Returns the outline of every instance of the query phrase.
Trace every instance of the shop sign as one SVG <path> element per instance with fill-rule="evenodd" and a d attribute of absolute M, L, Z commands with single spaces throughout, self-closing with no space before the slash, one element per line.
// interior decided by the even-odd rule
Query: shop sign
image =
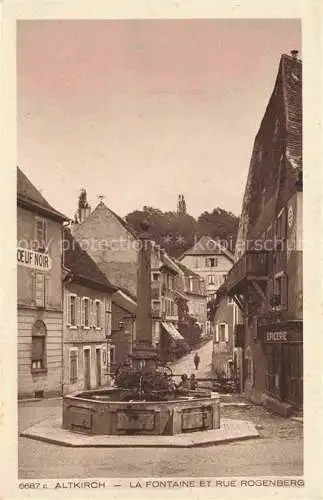
<path fill-rule="evenodd" d="M 52 263 L 51 259 L 49 255 L 24 248 L 17 247 L 17 264 L 20 266 L 27 267 L 35 270 L 48 271 L 51 269 Z"/>
<path fill-rule="evenodd" d="M 264 341 L 267 343 L 279 343 L 298 342 L 302 342 L 302 337 L 301 332 L 300 332 L 293 330 L 288 330 L 284 331 L 270 331 L 264 332 Z"/>

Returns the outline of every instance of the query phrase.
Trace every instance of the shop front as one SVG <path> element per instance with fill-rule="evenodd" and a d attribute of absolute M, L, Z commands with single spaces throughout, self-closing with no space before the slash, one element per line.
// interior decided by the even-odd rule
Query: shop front
<path fill-rule="evenodd" d="M 303 332 L 301 320 L 289 320 L 289 321 L 270 323 L 259 325 L 259 333 L 263 342 L 266 366 L 266 395 L 265 400 L 271 408 L 284 414 L 288 415 L 292 409 L 301 409 L 303 402 Z"/>

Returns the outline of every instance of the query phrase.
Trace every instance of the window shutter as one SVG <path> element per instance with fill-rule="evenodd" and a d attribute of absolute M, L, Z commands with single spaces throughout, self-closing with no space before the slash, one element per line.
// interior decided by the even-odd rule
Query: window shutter
<path fill-rule="evenodd" d="M 35 283 L 35 300 L 36 306 L 40 307 L 44 307 L 45 303 L 45 278 L 44 274 L 36 272 Z"/>
<path fill-rule="evenodd" d="M 50 305 L 51 301 L 51 297 L 50 282 L 50 278 L 49 276 L 45 276 L 45 285 L 44 283 L 45 291 L 45 307 L 47 307 Z"/>
<path fill-rule="evenodd" d="M 81 326 L 84 327 L 85 323 L 85 301 L 83 297 L 81 300 Z"/>
<path fill-rule="evenodd" d="M 76 326 L 80 325 L 81 323 L 81 302 L 80 297 L 77 296 L 75 302 L 75 320 Z"/>
<path fill-rule="evenodd" d="M 89 326 L 92 327 L 96 327 L 95 309 L 95 300 L 91 299 L 89 299 Z"/>
<path fill-rule="evenodd" d="M 66 298 L 66 321 L 68 326 L 70 326 L 71 322 L 71 300 L 70 295 L 71 294 L 67 293 Z"/>
<path fill-rule="evenodd" d="M 218 342 L 219 342 L 219 328 L 218 324 L 216 324 L 215 329 L 215 341 Z"/>
<path fill-rule="evenodd" d="M 226 322 L 225 327 L 225 342 L 229 342 L 229 336 L 228 325 Z"/>
<path fill-rule="evenodd" d="M 100 323 L 101 328 L 105 330 L 105 301 L 103 300 L 101 301 L 100 302 L 100 311 L 101 325 Z"/>

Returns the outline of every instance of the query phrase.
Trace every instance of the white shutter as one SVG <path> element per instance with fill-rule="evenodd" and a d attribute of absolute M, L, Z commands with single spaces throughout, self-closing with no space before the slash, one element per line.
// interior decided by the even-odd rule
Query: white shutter
<path fill-rule="evenodd" d="M 95 309 L 95 300 L 93 299 L 89 299 L 89 326 L 92 327 L 96 327 Z"/>
<path fill-rule="evenodd" d="M 216 324 L 215 329 L 215 341 L 218 342 L 219 342 L 219 328 L 218 324 Z"/>
<path fill-rule="evenodd" d="M 81 323 L 81 302 L 80 297 L 77 296 L 75 302 L 75 322 L 76 326 L 80 325 Z"/>
<path fill-rule="evenodd" d="M 229 324 L 225 323 L 225 342 L 229 342 L 229 336 L 228 325 Z"/>
<path fill-rule="evenodd" d="M 100 302 L 100 313 L 101 323 L 100 325 L 103 330 L 105 330 L 105 302 L 106 301 L 102 300 Z"/>
<path fill-rule="evenodd" d="M 81 326 L 84 327 L 85 321 L 85 313 L 84 302 L 84 298 L 82 298 L 81 301 Z"/>
<path fill-rule="evenodd" d="M 70 326 L 71 322 L 71 310 L 70 303 L 71 305 L 70 295 L 71 294 L 67 293 L 66 298 L 66 317 L 67 325 Z"/>

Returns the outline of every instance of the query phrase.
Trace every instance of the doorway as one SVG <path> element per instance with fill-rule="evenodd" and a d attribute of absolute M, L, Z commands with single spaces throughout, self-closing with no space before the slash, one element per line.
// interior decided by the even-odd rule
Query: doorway
<path fill-rule="evenodd" d="M 90 348 L 86 349 L 84 349 L 84 389 L 86 390 L 90 389 Z"/>
<path fill-rule="evenodd" d="M 101 377 L 101 349 L 96 349 L 96 375 L 97 387 L 100 387 L 102 382 Z"/>

